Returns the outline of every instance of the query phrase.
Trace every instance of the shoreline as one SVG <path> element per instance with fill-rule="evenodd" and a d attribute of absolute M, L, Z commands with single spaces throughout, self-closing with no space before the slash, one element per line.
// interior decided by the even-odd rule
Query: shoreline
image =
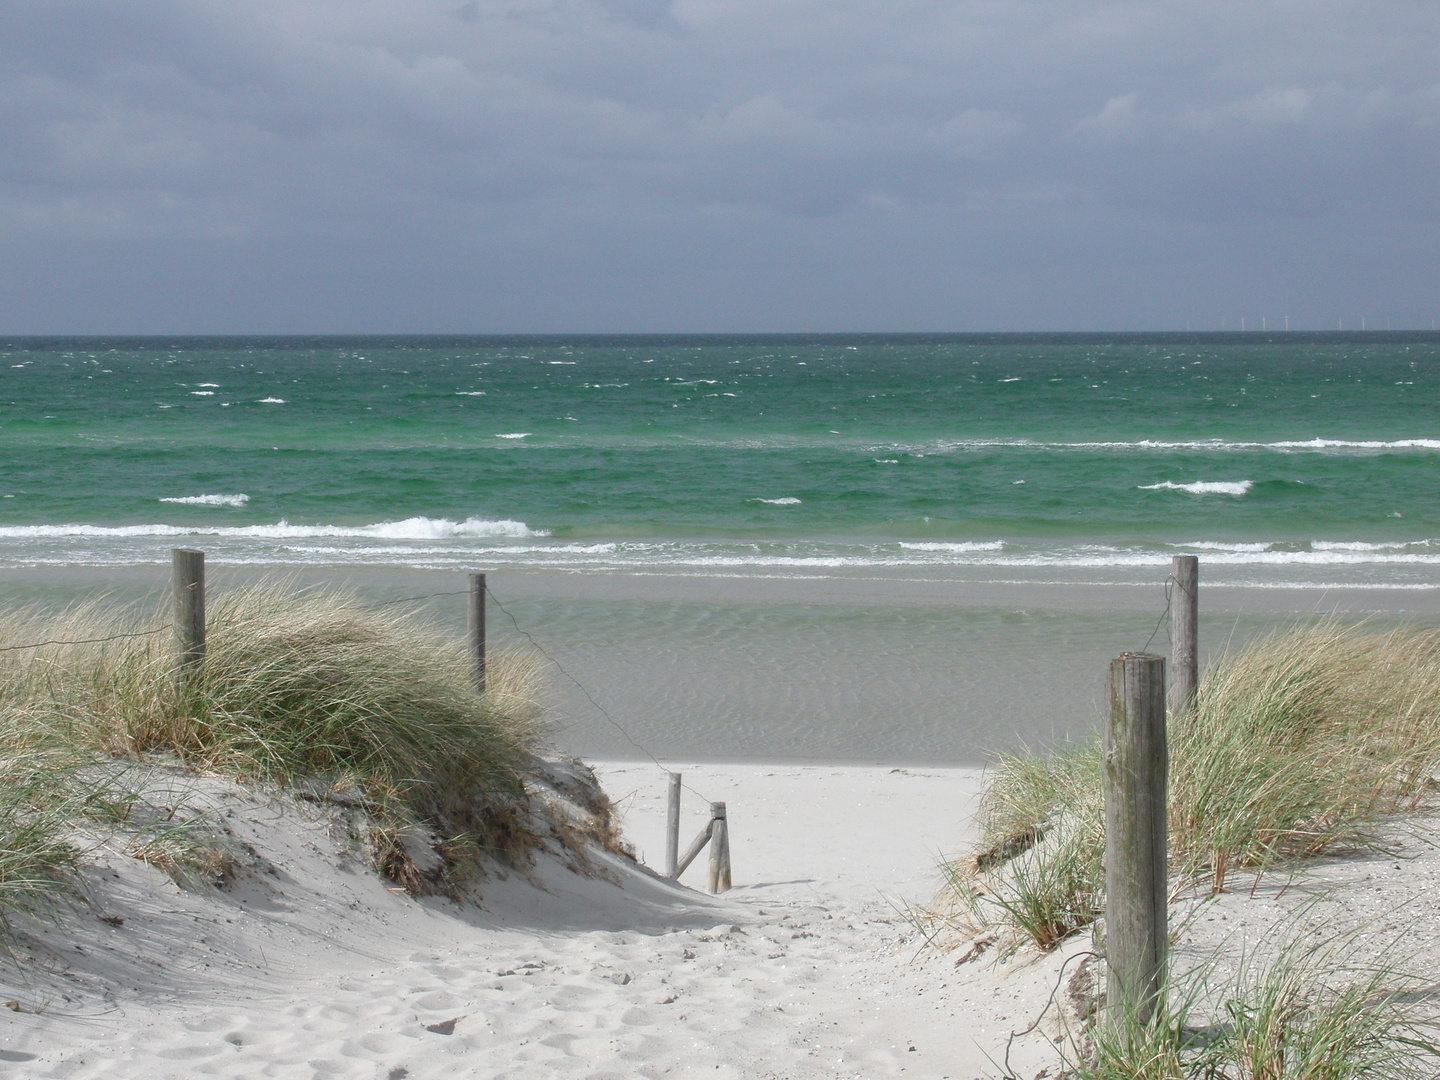
<path fill-rule="evenodd" d="M 566 573 L 493 571 L 487 580 L 494 597 L 488 624 L 491 648 L 528 646 L 527 634 L 544 650 L 545 695 L 559 749 L 582 757 L 642 760 L 646 752 L 664 760 L 789 764 L 880 764 L 903 767 L 983 767 L 1005 752 L 1089 737 L 1103 712 L 1105 667 L 1122 650 L 1166 650 L 1164 578 L 1142 585 L 922 583 L 902 578 L 845 577 L 786 579 Z M 1388 623 L 1440 623 L 1440 591 L 1238 589 L 1206 585 L 1201 564 L 1201 666 L 1254 637 L 1299 621 L 1330 615 Z M 419 597 L 403 608 L 459 637 L 465 630 L 467 577 L 459 572 L 374 566 L 236 566 L 218 562 L 208 568 L 209 593 L 216 603 L 231 586 L 276 575 L 305 586 L 343 586 L 378 604 Z M 0 569 L 0 604 L 57 606 L 103 593 L 167 620 L 169 566 Z"/>
<path fill-rule="evenodd" d="M 1155 592 L 1164 588 L 1165 566 L 1157 566 L 1149 581 L 981 581 L 880 574 L 780 575 L 569 570 L 501 567 L 487 572 L 514 596 L 603 600 L 626 599 L 848 605 L 949 606 L 1077 612 L 1153 610 Z M 1281 583 L 1207 584 L 1202 556 L 1202 586 L 1206 610 L 1221 613 L 1297 614 L 1367 612 L 1440 616 L 1440 583 L 1331 583 L 1309 587 Z M 385 564 L 237 563 L 216 560 L 207 567 L 211 580 L 220 585 L 278 576 L 307 586 L 331 584 L 379 594 L 464 580 L 465 571 Z M 168 586 L 169 562 L 147 564 L 0 567 L 0 598 L 26 591 L 61 593 L 106 587 L 131 594 L 162 593 Z M 483 560 L 476 560 L 477 570 L 487 570 Z"/>

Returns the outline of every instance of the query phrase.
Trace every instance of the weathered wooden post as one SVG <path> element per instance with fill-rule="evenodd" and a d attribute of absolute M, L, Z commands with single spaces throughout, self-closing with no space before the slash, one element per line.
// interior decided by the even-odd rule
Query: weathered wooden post
<path fill-rule="evenodd" d="M 486 687 L 486 574 L 473 572 L 469 577 L 468 608 L 468 649 L 471 666 L 472 681 L 477 691 L 483 693 Z"/>
<path fill-rule="evenodd" d="M 176 682 L 181 685 L 197 671 L 204 658 L 206 621 L 205 613 L 204 553 L 198 550 L 172 549 L 172 582 L 174 631 L 177 645 Z"/>
<path fill-rule="evenodd" d="M 1191 555 L 1173 556 L 1172 573 L 1174 584 L 1172 614 L 1172 670 L 1170 674 L 1170 715 L 1177 717 L 1194 705 L 1198 687 L 1198 557 Z"/>
<path fill-rule="evenodd" d="M 678 876 L 680 811 L 682 774 L 672 771 L 668 776 L 667 825 L 666 838 L 666 877 L 673 879 Z"/>
<path fill-rule="evenodd" d="M 1133 1019 L 1144 1025 L 1153 1018 L 1163 987 L 1166 967 L 1168 855 L 1165 661 L 1161 656 L 1126 652 L 1111 662 L 1109 670 L 1109 714 L 1104 743 L 1105 854 L 1106 876 L 1105 951 L 1109 974 L 1107 997 L 1123 1022 Z"/>
<path fill-rule="evenodd" d="M 721 893 L 731 888 L 731 871 L 728 838 L 728 824 L 726 816 L 726 803 L 714 801 L 711 805 L 711 848 L 709 864 L 709 888 L 711 893 Z"/>
<path fill-rule="evenodd" d="M 675 872 L 669 876 L 677 880 L 711 840 L 716 822 L 713 816 L 701 830 L 684 854 L 680 856 Z"/>

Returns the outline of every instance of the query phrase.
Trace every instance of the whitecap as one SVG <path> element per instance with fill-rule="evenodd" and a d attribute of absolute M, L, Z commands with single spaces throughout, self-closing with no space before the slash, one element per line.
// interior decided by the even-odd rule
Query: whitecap
<path fill-rule="evenodd" d="M 214 390 L 196 390 L 189 393 L 193 396 L 214 396 Z"/>
<path fill-rule="evenodd" d="M 455 392 L 455 396 L 484 396 L 488 392 L 481 390 L 477 391 L 465 391 Z"/>
<path fill-rule="evenodd" d="M 906 550 L 933 552 L 960 553 L 987 551 L 998 551 L 1004 549 L 1004 543 L 1000 541 L 989 541 L 987 542 L 900 542 L 899 547 Z"/>
<path fill-rule="evenodd" d="M 511 519 L 489 520 L 472 517 L 460 522 L 416 516 L 410 519 L 357 526 L 319 525 L 293 525 L 283 519 L 275 524 L 242 526 L 180 526 L 161 524 L 106 526 L 75 524 L 0 527 L 0 538 L 183 536 L 195 535 L 284 539 L 329 537 L 337 538 L 436 539 L 459 537 L 495 537 L 528 538 L 549 536 L 548 530 L 532 530 L 525 523 Z"/>
<path fill-rule="evenodd" d="M 533 433 L 524 432 L 519 433 L 512 433 L 496 434 L 494 437 L 503 439 L 514 440 L 522 439 L 530 436 Z"/>
<path fill-rule="evenodd" d="M 787 496 L 773 499 L 758 498 L 750 500 L 775 505 L 797 505 L 803 501 L 799 498 Z"/>
<path fill-rule="evenodd" d="M 280 404 L 286 403 L 284 399 L 276 397 L 267 397 L 262 399 L 258 399 L 257 403 Z"/>
<path fill-rule="evenodd" d="M 239 507 L 248 503 L 250 497 L 246 494 L 205 494 L 204 495 L 177 497 L 162 497 L 157 500 L 163 503 Z"/>
<path fill-rule="evenodd" d="M 1244 496 L 1253 486 L 1253 481 L 1246 480 L 1233 482 L 1219 481 L 1200 481 L 1189 483 L 1176 483 L 1167 481 L 1151 485 L 1139 485 L 1139 490 L 1173 490 L 1184 491 L 1191 494 L 1223 494 L 1235 496 Z"/>

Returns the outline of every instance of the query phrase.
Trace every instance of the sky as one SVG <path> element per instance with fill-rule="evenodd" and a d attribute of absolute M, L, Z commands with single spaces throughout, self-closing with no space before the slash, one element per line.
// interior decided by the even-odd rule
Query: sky
<path fill-rule="evenodd" d="M 1122 330 L 1304 328 L 1431 328 L 1440 311 L 1440 5 L 1430 0 L 1134 0 L 388 0 L 6 0 L 0 7 L 0 333 L 403 333 Z"/>

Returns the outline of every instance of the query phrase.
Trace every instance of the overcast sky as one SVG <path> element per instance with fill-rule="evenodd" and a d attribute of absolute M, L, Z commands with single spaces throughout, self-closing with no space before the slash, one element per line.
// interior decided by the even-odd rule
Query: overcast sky
<path fill-rule="evenodd" d="M 1037 0 L 3 0 L 0 16 L 0 332 L 473 332 L 1153 329 L 1269 326 L 1430 327 L 1440 310 L 1440 5 L 1431 0 L 1139 0 L 1129 3 Z"/>

